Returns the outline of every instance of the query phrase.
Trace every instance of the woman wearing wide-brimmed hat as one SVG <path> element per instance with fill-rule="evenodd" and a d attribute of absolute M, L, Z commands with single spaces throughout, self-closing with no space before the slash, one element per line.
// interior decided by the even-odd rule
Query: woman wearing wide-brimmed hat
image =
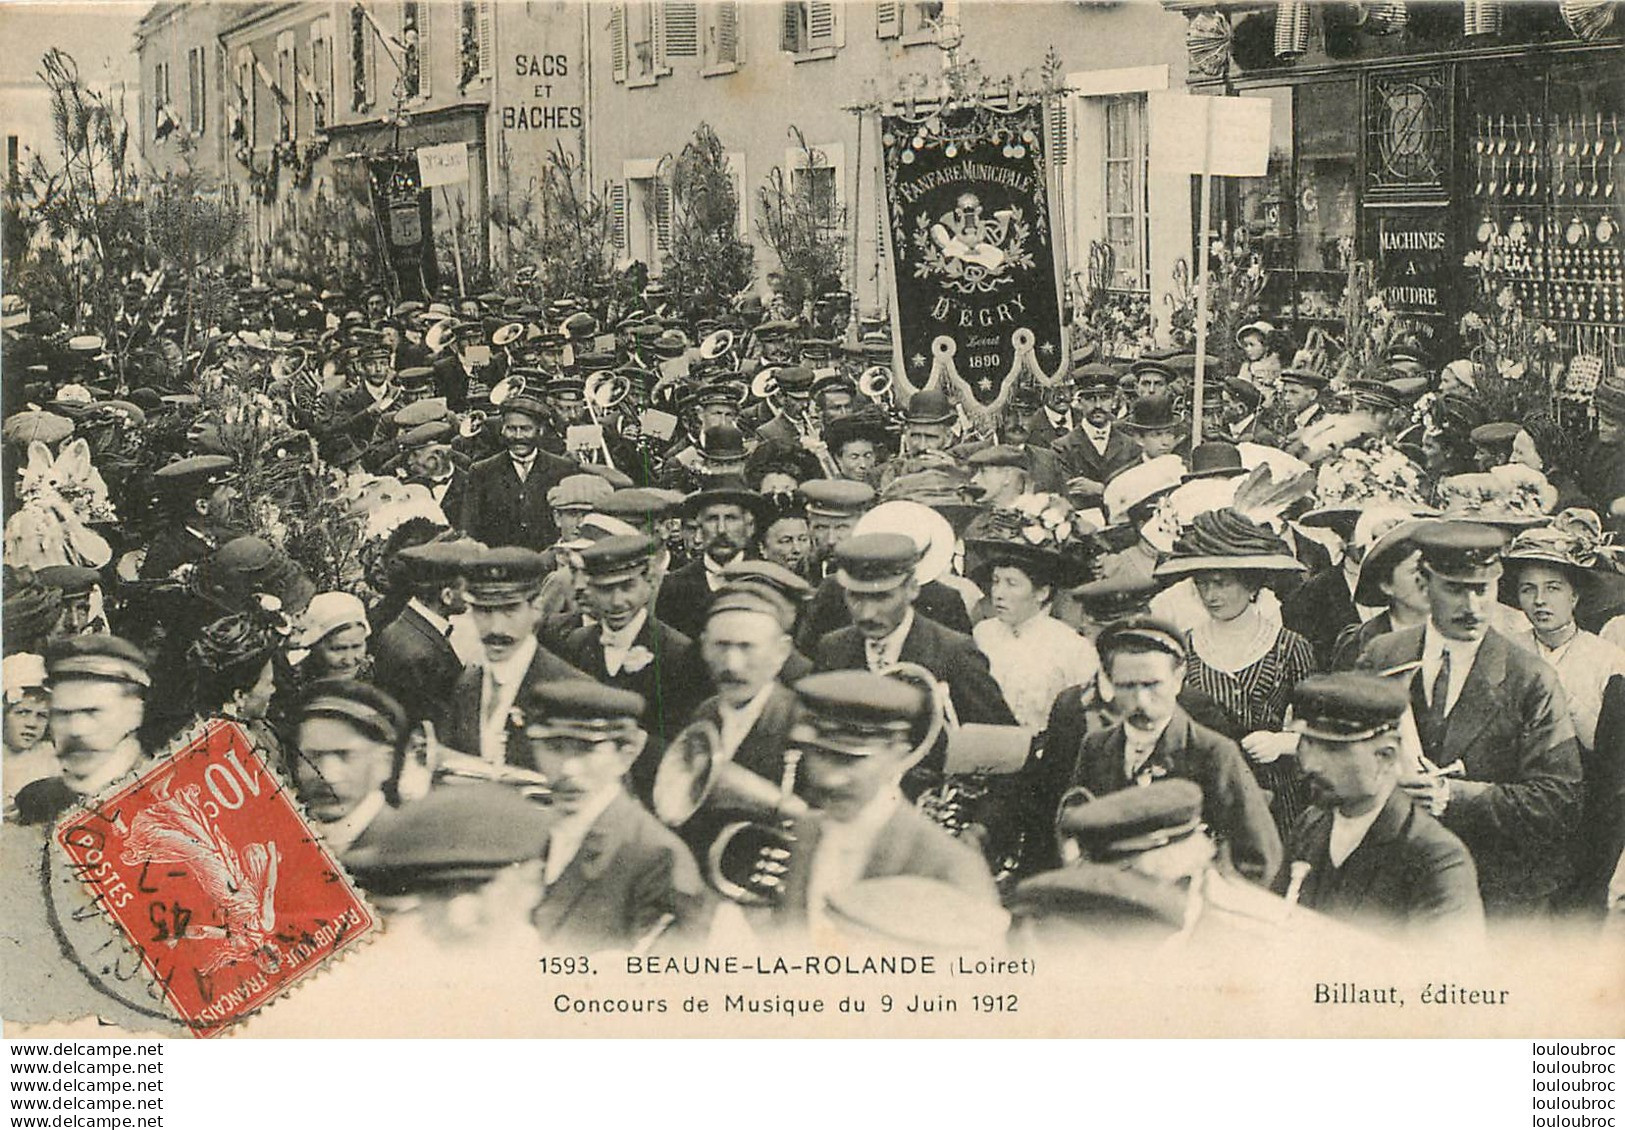
<path fill-rule="evenodd" d="M 1625 552 L 1604 535 L 1599 517 L 1590 510 L 1570 509 L 1557 514 L 1551 526 L 1521 532 L 1504 553 L 1503 599 L 1521 609 L 1528 623 L 1511 633 L 1511 639 L 1536 653 L 1558 673 L 1583 751 L 1595 749 L 1599 715 L 1609 679 L 1625 677 L 1625 650 L 1579 627 L 1575 613 L 1587 603 L 1599 601 L 1609 584 L 1620 579 Z"/>
<path fill-rule="evenodd" d="M 1258 783 L 1272 794 L 1272 814 L 1279 829 L 1288 829 L 1306 803 L 1301 775 L 1294 759 L 1284 756 L 1293 746 L 1281 733 L 1293 685 L 1316 670 L 1314 655 L 1308 640 L 1258 611 L 1259 594 L 1273 576 L 1304 570 L 1282 539 L 1266 527 L 1228 508 L 1199 514 L 1175 541 L 1173 554 L 1154 571 L 1159 580 L 1192 577 L 1207 619 L 1188 631 L 1189 656 L 1185 682 L 1217 701 L 1233 725 L 1231 733 L 1249 755 Z"/>
<path fill-rule="evenodd" d="M 1384 608 L 1376 616 L 1345 629 L 1334 645 L 1330 664 L 1333 671 L 1352 670 L 1360 654 L 1373 639 L 1401 629 L 1426 624 L 1430 611 L 1423 583 L 1420 561 L 1421 551 L 1412 539 L 1425 520 L 1406 517 L 1398 519 L 1377 535 L 1360 559 L 1353 592 L 1353 601 L 1358 606 Z"/>
<path fill-rule="evenodd" d="M 1027 509 L 1000 508 L 978 521 L 977 535 L 966 538 L 969 577 L 985 590 L 991 616 L 978 622 L 971 633 L 1018 722 L 1039 731 L 1045 727 L 1053 701 L 1066 687 L 1088 684 L 1098 671 L 1099 659 L 1091 642 L 1052 614 L 1056 594 L 1090 580 L 1088 564 L 1094 555 L 1070 534 L 1071 508 L 1060 498 L 1043 507 L 1044 495 L 1016 500 Z M 1026 531 L 1043 540 L 1035 545 Z"/>

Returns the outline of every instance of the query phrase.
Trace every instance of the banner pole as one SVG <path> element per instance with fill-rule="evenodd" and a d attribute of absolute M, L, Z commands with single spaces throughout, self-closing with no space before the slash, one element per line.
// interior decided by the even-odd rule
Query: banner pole
<path fill-rule="evenodd" d="M 467 291 L 463 261 L 461 256 L 457 230 L 448 190 L 445 185 L 441 185 L 442 201 L 447 213 L 451 246 L 458 282 L 459 297 L 467 297 Z"/>
<path fill-rule="evenodd" d="M 1200 193 L 1200 216 L 1198 250 L 1198 301 L 1192 403 L 1192 450 L 1202 442 L 1202 430 L 1206 351 L 1208 332 L 1211 233 L 1210 229 L 1211 195 L 1212 132 L 1213 128 L 1211 104 L 1211 100 L 1205 102 L 1203 152 Z"/>

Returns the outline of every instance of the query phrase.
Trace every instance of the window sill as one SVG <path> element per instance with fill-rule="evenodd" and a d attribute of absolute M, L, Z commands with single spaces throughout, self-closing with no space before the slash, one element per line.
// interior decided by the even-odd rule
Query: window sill
<path fill-rule="evenodd" d="M 905 47 L 928 45 L 936 45 L 936 32 L 930 29 L 924 29 L 903 34 L 899 40 L 900 44 Z"/>
<path fill-rule="evenodd" d="M 626 85 L 630 88 L 648 88 L 656 86 L 658 82 L 658 76 L 653 74 L 648 75 L 634 76 L 629 76 L 626 81 Z"/>
<path fill-rule="evenodd" d="M 838 48 L 831 46 L 817 48 L 806 51 L 792 53 L 792 61 L 797 64 L 816 61 L 834 59 L 838 52 Z"/>
<path fill-rule="evenodd" d="M 716 77 L 736 73 L 739 69 L 739 63 L 719 63 L 702 67 L 701 72 L 702 77 Z"/>

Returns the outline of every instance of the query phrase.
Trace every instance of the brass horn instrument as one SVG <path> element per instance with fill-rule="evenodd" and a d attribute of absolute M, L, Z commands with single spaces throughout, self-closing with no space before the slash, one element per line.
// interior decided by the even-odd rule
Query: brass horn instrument
<path fill-rule="evenodd" d="M 733 352 L 737 342 L 735 334 L 730 329 L 719 329 L 704 337 L 700 347 L 700 355 L 702 359 L 709 361 L 717 360 Z"/>
<path fill-rule="evenodd" d="M 527 385 L 523 374 L 511 373 L 497 382 L 490 391 L 489 398 L 492 404 L 500 408 L 508 401 L 525 393 Z"/>
<path fill-rule="evenodd" d="M 712 887 L 732 901 L 749 907 L 775 903 L 796 841 L 791 828 L 793 821 L 809 815 L 808 805 L 793 793 L 801 752 L 795 748 L 785 750 L 783 773 L 778 785 L 723 758 L 718 728 L 704 720 L 688 725 L 672 739 L 657 769 L 651 792 L 651 810 L 671 828 L 685 824 L 703 808 L 750 814 L 754 819 L 730 822 L 721 828 L 705 853 L 705 870 Z"/>
<path fill-rule="evenodd" d="M 472 409 L 458 417 L 458 434 L 464 439 L 472 439 L 480 435 L 484 429 L 488 418 L 484 411 L 477 409 Z"/>
<path fill-rule="evenodd" d="M 860 393 L 876 405 L 889 411 L 894 407 L 894 392 L 895 382 L 890 369 L 882 365 L 876 365 L 865 370 L 860 376 L 857 383 Z"/>
<path fill-rule="evenodd" d="M 596 450 L 592 454 L 597 458 L 601 458 L 604 466 L 611 468 L 615 466 L 607 441 L 604 421 L 606 414 L 624 402 L 631 393 L 631 381 L 619 373 L 600 371 L 595 373 L 584 383 L 583 398 L 592 422 L 599 430 L 599 440 Z"/>

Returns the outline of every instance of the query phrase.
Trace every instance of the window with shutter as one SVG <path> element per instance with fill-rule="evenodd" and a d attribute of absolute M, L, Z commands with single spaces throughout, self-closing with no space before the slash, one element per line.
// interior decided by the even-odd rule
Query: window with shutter
<path fill-rule="evenodd" d="M 1068 159 L 1070 144 L 1070 123 L 1064 97 L 1056 96 L 1051 102 L 1048 113 L 1049 135 L 1048 141 L 1051 160 L 1056 164 L 1065 164 Z"/>
<path fill-rule="evenodd" d="M 610 184 L 609 199 L 614 245 L 623 252 L 627 246 L 627 190 L 625 182 L 617 181 Z"/>
<path fill-rule="evenodd" d="M 671 249 L 673 200 L 670 180 L 663 176 L 655 178 L 653 183 L 656 232 L 656 249 L 663 253 Z"/>
<path fill-rule="evenodd" d="M 836 4 L 831 0 L 811 0 L 806 6 L 808 11 L 806 50 L 839 47 L 839 23 Z"/>
<path fill-rule="evenodd" d="M 334 85 L 334 69 L 332 23 L 330 17 L 321 17 L 311 24 L 312 70 L 313 89 L 308 93 L 312 103 L 314 128 L 319 131 L 328 128 Z"/>
<path fill-rule="evenodd" d="M 807 49 L 808 5 L 802 0 L 786 0 L 782 7 L 780 50 L 799 54 Z"/>
<path fill-rule="evenodd" d="M 880 38 L 896 38 L 901 32 L 901 19 L 900 6 L 898 2 L 881 2 L 875 4 L 876 28 L 876 35 Z"/>
<path fill-rule="evenodd" d="M 616 4 L 612 10 L 610 28 L 613 81 L 618 82 L 625 82 L 628 76 L 628 61 L 626 13 L 624 4 Z"/>
<path fill-rule="evenodd" d="M 433 35 L 431 15 L 434 5 L 430 3 L 417 4 L 418 10 L 416 28 L 416 51 L 418 78 L 418 97 L 427 98 L 431 93 L 431 79 L 432 69 L 429 48 Z"/>
<path fill-rule="evenodd" d="M 738 4 L 731 1 L 706 4 L 703 9 L 703 28 L 701 36 L 701 57 L 702 75 L 731 73 L 739 64 L 738 37 Z"/>
<path fill-rule="evenodd" d="M 494 23 L 493 0 L 479 0 L 477 21 L 479 78 L 491 78 L 494 73 Z"/>
<path fill-rule="evenodd" d="M 698 4 L 689 0 L 666 0 L 663 6 L 665 56 L 667 60 L 678 58 L 696 58 L 699 54 Z"/>
<path fill-rule="evenodd" d="M 294 71 L 295 67 L 293 31 L 286 31 L 278 34 L 276 42 L 276 93 L 279 110 L 279 140 L 291 140 L 297 137 L 297 99 L 291 96 L 295 88 Z"/>

